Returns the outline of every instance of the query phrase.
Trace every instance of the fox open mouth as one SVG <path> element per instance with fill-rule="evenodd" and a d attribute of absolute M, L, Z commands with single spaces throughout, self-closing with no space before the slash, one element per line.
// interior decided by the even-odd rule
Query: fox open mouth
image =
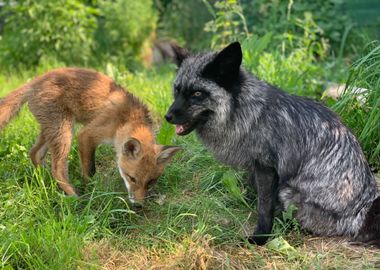
<path fill-rule="evenodd" d="M 183 124 L 176 124 L 175 127 L 176 127 L 175 130 L 177 135 L 182 136 L 189 134 L 195 127 L 196 121 L 190 121 Z"/>
<path fill-rule="evenodd" d="M 210 110 L 206 110 L 201 113 L 198 114 L 197 117 L 194 117 L 190 120 L 181 124 L 175 124 L 175 130 L 177 135 L 182 136 L 186 135 L 190 133 L 195 129 L 201 126 L 208 120 L 209 116 L 212 112 Z"/>

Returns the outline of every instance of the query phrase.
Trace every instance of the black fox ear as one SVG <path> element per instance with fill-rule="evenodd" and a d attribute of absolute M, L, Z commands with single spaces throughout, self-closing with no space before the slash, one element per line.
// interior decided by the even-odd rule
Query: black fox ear
<path fill-rule="evenodd" d="M 213 61 L 206 65 L 203 71 L 203 75 L 210 78 L 214 79 L 218 83 L 222 85 L 229 84 L 234 80 L 238 78 L 241 62 L 242 64 L 242 53 L 241 46 L 239 42 L 233 42 L 217 54 Z"/>
<path fill-rule="evenodd" d="M 189 53 L 187 49 L 183 48 L 178 45 L 174 43 L 171 45 L 175 55 L 175 62 L 178 67 L 180 67 L 184 59 L 188 57 L 190 53 Z"/>
<path fill-rule="evenodd" d="M 130 158 L 136 159 L 139 155 L 141 151 L 141 145 L 140 141 L 134 138 L 130 138 L 124 143 L 123 150 L 123 154 Z"/>

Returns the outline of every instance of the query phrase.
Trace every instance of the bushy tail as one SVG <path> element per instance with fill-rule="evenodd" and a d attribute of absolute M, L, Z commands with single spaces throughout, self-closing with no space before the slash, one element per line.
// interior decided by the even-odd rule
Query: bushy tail
<path fill-rule="evenodd" d="M 355 241 L 363 242 L 369 244 L 373 245 L 379 248 L 380 248 L 380 197 L 377 197 L 372 204 L 372 205 L 366 216 L 364 223 L 358 235 L 355 239 Z"/>
<path fill-rule="evenodd" d="M 0 100 L 0 130 L 15 116 L 16 116 L 19 111 L 21 107 L 26 101 L 26 95 L 29 89 L 29 84 L 27 84 L 20 87 L 9 94 Z"/>

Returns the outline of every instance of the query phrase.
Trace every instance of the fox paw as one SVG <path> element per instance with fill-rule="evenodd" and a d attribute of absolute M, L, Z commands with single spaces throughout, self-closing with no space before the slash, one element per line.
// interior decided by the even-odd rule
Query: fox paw
<path fill-rule="evenodd" d="M 263 236 L 256 235 L 252 236 L 248 238 L 248 242 L 251 244 L 260 245 L 260 246 L 265 244 L 267 241 L 269 237 L 267 236 Z"/>

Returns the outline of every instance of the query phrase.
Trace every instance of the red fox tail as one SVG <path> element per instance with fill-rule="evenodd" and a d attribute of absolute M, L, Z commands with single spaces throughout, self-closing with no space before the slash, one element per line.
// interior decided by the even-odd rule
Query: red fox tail
<path fill-rule="evenodd" d="M 12 92 L 0 100 L 0 130 L 5 127 L 6 124 L 15 116 L 16 116 L 20 109 L 23 104 L 27 101 L 26 99 L 26 95 L 29 89 L 29 84 L 25 84 Z"/>

